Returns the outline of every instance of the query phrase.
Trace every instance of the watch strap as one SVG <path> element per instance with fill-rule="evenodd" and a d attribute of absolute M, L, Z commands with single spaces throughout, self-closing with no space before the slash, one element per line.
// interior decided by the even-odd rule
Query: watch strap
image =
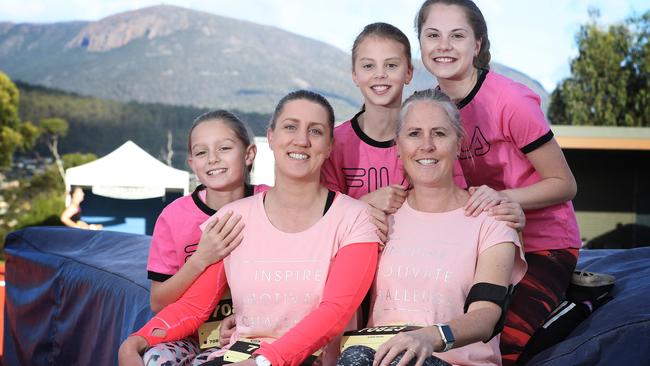
<path fill-rule="evenodd" d="M 446 324 L 435 324 L 435 325 L 439 332 L 444 345 L 443 349 L 438 352 L 444 352 L 448 351 L 453 348 L 454 343 L 455 339 L 452 332 L 450 327 Z"/>

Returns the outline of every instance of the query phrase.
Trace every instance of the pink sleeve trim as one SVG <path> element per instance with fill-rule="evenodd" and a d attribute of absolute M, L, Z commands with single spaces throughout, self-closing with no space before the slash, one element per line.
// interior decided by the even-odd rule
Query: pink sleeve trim
<path fill-rule="evenodd" d="M 223 260 L 209 266 L 193 283 L 182 296 L 182 297 L 162 310 L 144 326 L 134 334 L 145 338 L 150 346 L 160 343 L 180 339 L 194 333 L 213 311 L 226 287 L 227 283 Z M 162 338 L 151 335 L 155 329 L 165 330 L 165 334 Z"/>
<path fill-rule="evenodd" d="M 269 360 L 273 366 L 298 365 L 315 351 L 321 348 L 343 331 L 368 291 L 373 280 L 377 266 L 378 254 L 378 243 L 373 242 L 351 244 L 340 249 L 332 263 L 325 286 L 322 300 L 318 307 L 300 322 L 272 344 L 264 342 L 256 354 L 264 355 Z"/>

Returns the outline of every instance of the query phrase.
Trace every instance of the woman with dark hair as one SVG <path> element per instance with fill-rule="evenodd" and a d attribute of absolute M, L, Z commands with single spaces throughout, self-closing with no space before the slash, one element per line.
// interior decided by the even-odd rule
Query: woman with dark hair
<path fill-rule="evenodd" d="M 328 101 L 318 94 L 304 90 L 290 93 L 279 102 L 266 134 L 275 158 L 275 185 L 268 192 L 243 199 L 224 206 L 214 217 L 221 217 L 228 210 L 240 215 L 244 224 L 242 242 L 223 260 L 208 267 L 178 301 L 168 306 L 139 331 L 125 340 L 120 348 L 119 357 L 121 365 L 142 365 L 141 353 L 148 347 L 158 343 L 181 338 L 195 331 L 213 310 L 226 286 L 230 288 L 236 313 L 237 325 L 228 348 L 240 339 L 252 339 L 263 342 L 251 359 L 239 362 L 246 365 L 297 365 L 342 332 L 367 292 L 375 272 L 378 253 L 377 229 L 370 221 L 365 204 L 342 194 L 331 191 L 320 184 L 320 168 L 332 149 L 334 114 Z M 209 364 L 222 364 L 224 352 L 219 352 Z"/>

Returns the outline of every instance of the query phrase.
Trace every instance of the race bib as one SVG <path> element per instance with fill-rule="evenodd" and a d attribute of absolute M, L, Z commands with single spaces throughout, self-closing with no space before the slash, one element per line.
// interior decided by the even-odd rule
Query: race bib
<path fill-rule="evenodd" d="M 203 323 L 199 328 L 198 332 L 200 349 L 204 349 L 211 348 L 219 346 L 219 342 L 220 326 L 223 319 L 234 313 L 233 308 L 231 294 L 228 288 L 224 293 L 221 299 L 215 309 L 206 322 Z"/>

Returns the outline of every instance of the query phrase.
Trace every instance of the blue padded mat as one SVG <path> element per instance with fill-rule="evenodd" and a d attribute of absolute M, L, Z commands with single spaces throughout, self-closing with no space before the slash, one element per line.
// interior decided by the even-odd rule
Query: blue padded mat
<path fill-rule="evenodd" d="M 582 323 L 562 342 L 538 355 L 530 361 L 527 365 L 563 365 L 650 365 L 650 246 L 641 248 L 616 250 L 581 250 L 577 268 L 595 272 L 607 273 L 616 276 L 616 282 L 613 292 L 614 299 L 595 311 L 586 321 Z"/>
<path fill-rule="evenodd" d="M 3 365 L 116 365 L 118 345 L 133 331 L 142 326 L 152 315 L 149 306 L 149 281 L 146 276 L 146 263 L 151 237 L 147 236 L 104 231 L 94 231 L 66 228 L 33 227 L 12 233 L 7 237 L 5 248 L 6 256 L 6 294 Z"/>

